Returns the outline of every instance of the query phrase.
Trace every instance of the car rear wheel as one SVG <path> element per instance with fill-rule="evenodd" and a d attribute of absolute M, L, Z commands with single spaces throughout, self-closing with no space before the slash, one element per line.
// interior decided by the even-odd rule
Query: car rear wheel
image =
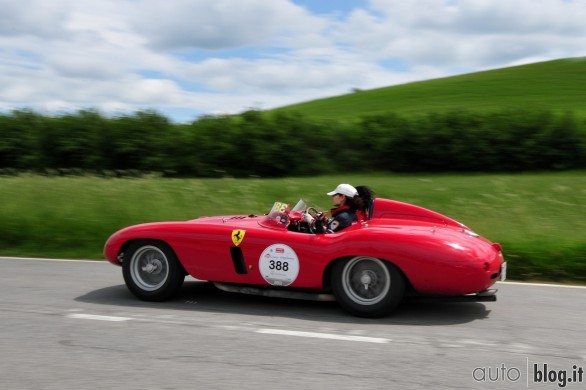
<path fill-rule="evenodd" d="M 377 258 L 362 256 L 357 256 L 347 260 L 336 262 L 332 271 L 332 288 L 336 299 L 342 308 L 357 316 L 366 317 L 379 317 L 389 314 L 400 302 L 404 294 L 405 282 L 402 273 L 394 266 Z"/>
<path fill-rule="evenodd" d="M 131 244 L 125 252 L 124 260 L 122 265 L 123 275 L 126 284 L 129 289 L 134 295 L 143 300 L 150 301 L 162 301 L 167 299 L 177 292 L 183 283 L 185 276 L 182 266 L 172 250 L 167 244 L 157 241 L 138 241 Z"/>

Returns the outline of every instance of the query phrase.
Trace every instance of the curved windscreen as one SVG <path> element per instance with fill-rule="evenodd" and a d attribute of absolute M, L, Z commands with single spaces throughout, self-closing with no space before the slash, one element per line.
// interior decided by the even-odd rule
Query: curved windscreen
<path fill-rule="evenodd" d="M 301 198 L 293 208 L 291 208 L 290 204 L 285 203 L 281 202 L 275 202 L 267 215 L 260 222 L 262 226 L 273 228 L 287 229 L 291 219 L 291 216 L 298 214 L 305 210 L 308 206 L 306 204 Z"/>

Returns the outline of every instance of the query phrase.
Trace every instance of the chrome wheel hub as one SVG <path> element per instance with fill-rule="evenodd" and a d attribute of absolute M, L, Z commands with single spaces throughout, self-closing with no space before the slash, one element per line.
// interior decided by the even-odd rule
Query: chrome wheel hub
<path fill-rule="evenodd" d="M 163 266 L 162 267 L 162 262 L 158 259 L 154 259 L 142 267 L 142 271 L 143 271 L 147 273 L 157 273 L 161 271 Z"/>
<path fill-rule="evenodd" d="M 390 274 L 385 264 L 380 259 L 369 257 L 355 257 L 349 261 L 345 266 L 342 273 L 342 285 L 349 298 L 355 302 L 362 305 L 372 305 L 378 303 L 386 297 L 390 289 L 391 281 Z"/>
<path fill-rule="evenodd" d="M 131 276 L 136 285 L 145 291 L 154 291 L 162 287 L 168 279 L 169 273 L 169 262 L 166 256 L 160 248 L 148 245 L 138 249 L 133 255 L 129 262 L 131 262 L 130 269 Z"/>
<path fill-rule="evenodd" d="M 371 284 L 373 279 L 371 273 L 372 272 L 367 271 L 363 273 L 360 279 L 361 284 L 362 283 L 365 290 L 368 290 L 369 285 Z"/>

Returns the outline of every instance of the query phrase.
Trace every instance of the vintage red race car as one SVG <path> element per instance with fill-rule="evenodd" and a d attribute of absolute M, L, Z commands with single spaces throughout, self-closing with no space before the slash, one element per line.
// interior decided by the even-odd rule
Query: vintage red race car
<path fill-rule="evenodd" d="M 436 212 L 410 204 L 376 197 L 372 202 L 368 219 L 335 233 L 315 234 L 303 221 L 303 213 L 316 213 L 301 200 L 292 210 L 287 204 L 276 202 L 269 214 L 202 217 L 190 221 L 147 223 L 124 228 L 109 237 L 104 249 L 105 257 L 115 265 L 121 266 L 126 285 L 137 298 L 149 301 L 162 301 L 176 293 L 188 274 L 200 280 L 211 281 L 222 290 L 270 296 L 310 299 L 334 299 L 347 311 L 357 316 L 374 317 L 388 315 L 406 295 L 439 296 L 482 301 L 496 300 L 496 290 L 490 288 L 497 280 L 506 278 L 506 266 L 499 244 L 490 242 L 459 222 Z"/>

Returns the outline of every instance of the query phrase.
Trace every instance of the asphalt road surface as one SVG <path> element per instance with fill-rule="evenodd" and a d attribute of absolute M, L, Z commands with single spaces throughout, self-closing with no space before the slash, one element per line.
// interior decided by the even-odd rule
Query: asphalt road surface
<path fill-rule="evenodd" d="M 0 389 L 396 389 L 502 389 L 547 388 L 586 389 L 586 288 L 498 283 L 498 302 L 456 303 L 428 300 L 406 301 L 392 316 L 381 319 L 364 319 L 353 317 L 339 309 L 335 302 L 315 302 L 248 296 L 219 291 L 208 283 L 187 278 L 180 295 L 171 301 L 157 304 L 139 301 L 130 294 L 124 285 L 120 269 L 106 262 L 0 258 Z"/>

